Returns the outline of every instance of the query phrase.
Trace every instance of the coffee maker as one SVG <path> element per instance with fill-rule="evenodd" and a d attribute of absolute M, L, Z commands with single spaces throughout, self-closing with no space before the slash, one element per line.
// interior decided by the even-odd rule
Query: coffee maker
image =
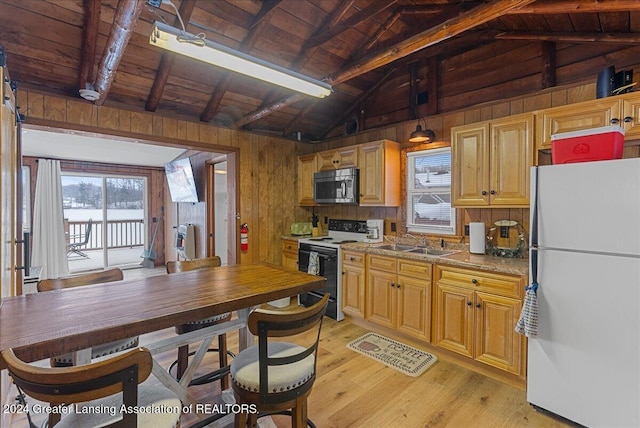
<path fill-rule="evenodd" d="M 384 226 L 384 219 L 370 219 L 366 221 L 367 233 L 366 237 L 363 242 L 372 243 L 378 243 L 383 242 Z"/>

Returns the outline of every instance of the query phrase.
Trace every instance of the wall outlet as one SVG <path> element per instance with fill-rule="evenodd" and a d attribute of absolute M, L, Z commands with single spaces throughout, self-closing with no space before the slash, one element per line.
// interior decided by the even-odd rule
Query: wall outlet
<path fill-rule="evenodd" d="M 470 231 L 469 230 L 469 226 L 470 225 L 466 224 L 464 226 L 464 232 L 465 236 L 469 236 Z"/>
<path fill-rule="evenodd" d="M 391 222 L 390 224 L 390 228 L 391 232 L 395 232 L 397 231 L 396 227 L 396 223 L 395 222 Z"/>

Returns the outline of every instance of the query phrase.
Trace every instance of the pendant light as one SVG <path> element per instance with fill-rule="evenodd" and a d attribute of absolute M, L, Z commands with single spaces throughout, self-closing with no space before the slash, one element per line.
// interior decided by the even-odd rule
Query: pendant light
<path fill-rule="evenodd" d="M 433 141 L 436 137 L 435 132 L 429 129 L 423 130 L 419 120 L 415 131 L 410 134 L 409 142 L 414 143 L 428 143 Z M 422 119 L 425 124 L 426 128 L 426 122 Z"/>

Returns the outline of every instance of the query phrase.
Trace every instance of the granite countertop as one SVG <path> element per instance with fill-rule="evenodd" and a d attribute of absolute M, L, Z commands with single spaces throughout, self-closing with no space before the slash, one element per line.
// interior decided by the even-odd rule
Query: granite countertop
<path fill-rule="evenodd" d="M 344 250 L 360 251 L 370 254 L 376 254 L 415 260 L 425 261 L 436 264 L 483 270 L 500 273 L 523 276 L 528 276 L 528 260 L 524 259 L 506 258 L 493 256 L 472 254 L 467 250 L 452 250 L 457 251 L 449 255 L 438 256 L 375 248 L 383 244 L 350 243 L 341 245 Z"/>
<path fill-rule="evenodd" d="M 402 258 L 429 262 L 435 264 L 482 270 L 499 273 L 523 276 L 528 276 L 528 259 L 506 258 L 493 256 L 472 254 L 466 248 L 463 250 L 457 250 L 452 254 L 444 256 L 436 256 L 423 254 L 376 248 L 378 246 L 383 245 L 383 243 L 374 244 L 358 242 L 342 244 L 342 248 L 346 250 L 355 251 L 371 254 L 376 254 Z M 311 235 L 301 236 L 295 236 L 285 235 L 282 239 L 296 240 L 302 238 L 307 238 Z"/>

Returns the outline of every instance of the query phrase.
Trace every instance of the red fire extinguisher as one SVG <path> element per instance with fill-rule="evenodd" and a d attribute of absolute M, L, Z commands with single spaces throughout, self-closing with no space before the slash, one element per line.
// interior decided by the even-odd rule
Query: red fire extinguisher
<path fill-rule="evenodd" d="M 247 223 L 241 224 L 240 231 L 241 251 L 244 252 L 248 251 L 248 233 L 249 229 Z"/>

